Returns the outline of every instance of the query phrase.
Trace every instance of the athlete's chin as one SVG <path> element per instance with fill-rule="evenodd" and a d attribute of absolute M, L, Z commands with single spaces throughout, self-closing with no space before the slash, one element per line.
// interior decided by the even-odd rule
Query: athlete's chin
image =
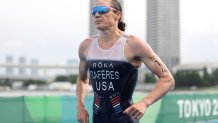
<path fill-rule="evenodd" d="M 101 31 L 105 30 L 107 28 L 100 26 L 96 26 L 97 29 Z"/>
<path fill-rule="evenodd" d="M 96 28 L 101 31 L 102 31 L 106 29 L 106 27 L 102 25 L 99 24 L 99 26 L 97 23 Z"/>

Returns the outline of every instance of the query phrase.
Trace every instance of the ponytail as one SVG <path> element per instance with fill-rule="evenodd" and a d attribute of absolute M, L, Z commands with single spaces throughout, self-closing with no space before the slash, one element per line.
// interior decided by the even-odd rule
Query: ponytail
<path fill-rule="evenodd" d="M 125 31 L 126 25 L 124 22 L 120 21 L 119 20 L 118 27 L 121 31 Z"/>
<path fill-rule="evenodd" d="M 111 1 L 113 8 L 114 8 L 118 11 L 121 11 L 122 13 L 122 8 L 120 4 L 117 0 L 111 0 Z M 125 31 L 126 25 L 125 23 L 121 21 L 121 18 L 120 18 L 118 23 L 118 27 L 121 31 Z"/>

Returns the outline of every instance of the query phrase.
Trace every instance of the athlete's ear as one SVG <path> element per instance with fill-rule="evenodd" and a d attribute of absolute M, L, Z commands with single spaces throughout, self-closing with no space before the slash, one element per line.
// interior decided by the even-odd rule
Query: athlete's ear
<path fill-rule="evenodd" d="M 116 15 L 115 20 L 119 20 L 122 16 L 122 12 L 118 11 L 114 14 Z"/>

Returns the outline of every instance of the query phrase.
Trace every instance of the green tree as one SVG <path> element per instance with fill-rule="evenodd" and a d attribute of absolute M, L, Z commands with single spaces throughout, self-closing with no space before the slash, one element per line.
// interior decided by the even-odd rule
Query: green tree
<path fill-rule="evenodd" d="M 10 78 L 5 78 L 7 79 L 0 80 L 0 85 L 7 86 L 11 86 L 12 84 L 12 80 L 8 79 Z"/>
<path fill-rule="evenodd" d="M 143 82 L 148 83 L 155 83 L 156 82 L 156 78 L 154 74 L 152 73 L 146 73 L 145 77 L 145 81 Z"/>
<path fill-rule="evenodd" d="M 183 71 L 179 71 L 175 73 L 177 74 L 174 75 L 174 78 L 176 82 L 176 87 L 184 87 L 188 86 L 187 75 L 187 73 Z"/>
<path fill-rule="evenodd" d="M 72 75 L 66 76 L 62 75 L 58 75 L 55 79 L 55 81 L 61 81 L 59 82 L 63 81 L 61 82 L 66 81 L 68 81 L 72 83 L 72 84 L 76 83 L 77 79 L 77 76 L 79 75 Z"/>
<path fill-rule="evenodd" d="M 46 81 L 40 80 L 34 80 L 31 79 L 23 81 L 24 86 L 29 86 L 31 84 L 42 85 L 46 83 Z"/>
<path fill-rule="evenodd" d="M 68 77 L 63 75 L 58 75 L 55 79 L 55 81 L 68 81 Z"/>
<path fill-rule="evenodd" d="M 212 80 L 215 85 L 218 85 L 218 68 L 216 69 L 212 72 Z"/>
<path fill-rule="evenodd" d="M 201 86 L 209 86 L 214 85 L 212 78 L 212 76 L 208 73 L 206 68 L 204 68 L 203 71 L 203 75 L 202 79 Z"/>
<path fill-rule="evenodd" d="M 73 84 L 75 84 L 77 80 L 77 76 L 79 75 L 71 75 L 68 77 L 68 81 L 69 81 Z"/>
<path fill-rule="evenodd" d="M 189 86 L 200 86 L 202 82 L 202 80 L 198 72 L 194 71 L 192 73 L 191 71 L 188 75 L 188 78 Z"/>
<path fill-rule="evenodd" d="M 176 87 L 186 87 L 195 86 L 199 86 L 202 81 L 202 80 L 199 74 L 197 73 L 199 72 L 193 71 L 179 71 L 174 74 L 174 78 L 176 82 Z"/>

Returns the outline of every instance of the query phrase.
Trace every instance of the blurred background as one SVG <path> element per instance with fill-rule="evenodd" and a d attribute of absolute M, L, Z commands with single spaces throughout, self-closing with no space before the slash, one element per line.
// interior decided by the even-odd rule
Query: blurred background
<path fill-rule="evenodd" d="M 75 96 L 76 82 L 79 60 L 77 51 L 81 42 L 88 36 L 97 34 L 90 11 L 94 3 L 94 0 L 0 0 L 0 96 L 6 97 L 31 95 L 66 95 Z M 123 20 L 127 25 L 126 33 L 135 35 L 148 42 L 156 53 L 161 57 L 171 71 L 176 81 L 176 85 L 172 92 L 176 93 L 178 92 L 187 93 L 191 92 L 202 93 L 212 92 L 216 97 L 215 102 L 212 98 L 211 107 L 213 103 L 215 112 L 212 116 L 218 116 L 218 100 L 216 92 L 218 88 L 218 29 L 217 0 L 123 0 L 119 0 L 123 7 Z M 137 92 L 147 93 L 153 88 L 157 77 L 148 70 L 145 66 L 141 66 L 138 81 L 136 88 Z M 189 106 L 188 102 L 181 103 L 181 100 L 174 105 L 179 106 L 178 110 L 182 110 L 182 104 Z M 75 97 L 69 99 L 75 102 Z M 4 123 L 10 123 L 6 118 Z M 4 106 L 0 103 L 0 109 Z M 188 109 L 184 115 L 187 116 Z M 182 119 L 181 123 L 186 122 Z M 182 113 L 177 116 L 183 116 Z M 137 100 L 140 98 L 133 97 Z M 38 121 L 41 123 L 45 120 Z"/>

